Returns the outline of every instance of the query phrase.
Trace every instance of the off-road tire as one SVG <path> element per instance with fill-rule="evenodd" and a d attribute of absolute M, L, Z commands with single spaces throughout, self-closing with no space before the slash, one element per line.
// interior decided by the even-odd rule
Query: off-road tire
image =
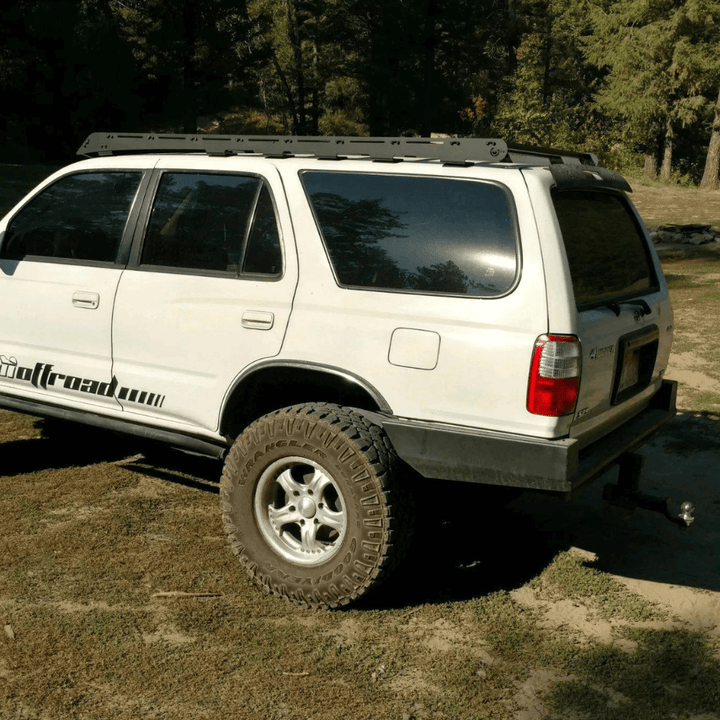
<path fill-rule="evenodd" d="M 355 409 L 320 403 L 289 407 L 264 416 L 247 428 L 234 443 L 227 457 L 220 487 L 220 508 L 231 547 L 251 576 L 268 592 L 305 607 L 334 608 L 356 600 L 387 577 L 403 557 L 411 540 L 412 516 L 408 496 L 399 479 L 399 461 L 382 428 Z"/>

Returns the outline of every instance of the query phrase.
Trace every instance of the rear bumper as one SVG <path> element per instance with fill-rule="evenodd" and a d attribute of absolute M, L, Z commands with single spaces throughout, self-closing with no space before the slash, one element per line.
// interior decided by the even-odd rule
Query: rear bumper
<path fill-rule="evenodd" d="M 645 409 L 617 428 L 600 437 L 548 440 L 517 435 L 383 417 L 382 424 L 400 457 L 425 477 L 568 493 L 606 471 L 624 453 L 637 449 L 654 433 L 670 421 L 676 413 L 677 382 L 666 380 Z"/>

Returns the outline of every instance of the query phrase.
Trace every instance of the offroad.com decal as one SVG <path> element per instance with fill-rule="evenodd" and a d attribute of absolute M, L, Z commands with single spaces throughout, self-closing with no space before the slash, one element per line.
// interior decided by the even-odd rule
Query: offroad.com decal
<path fill-rule="evenodd" d="M 103 382 L 55 372 L 53 364 L 38 362 L 32 368 L 21 366 L 15 357 L 7 357 L 0 354 L 0 377 L 29 383 L 34 387 L 46 390 L 50 387 L 60 387 L 73 391 L 104 397 L 115 397 L 119 400 L 161 408 L 166 396 L 150 392 L 120 386 L 117 379 L 114 375 L 110 382 Z"/>

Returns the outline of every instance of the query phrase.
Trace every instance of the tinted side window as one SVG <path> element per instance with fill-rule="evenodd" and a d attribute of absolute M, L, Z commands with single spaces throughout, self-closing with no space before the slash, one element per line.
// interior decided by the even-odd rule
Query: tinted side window
<path fill-rule="evenodd" d="M 95 172 L 75 174 L 61 178 L 34 198 L 13 218 L 8 227 L 1 257 L 20 259 L 28 256 L 111 262 L 115 259 L 132 203 L 142 176 L 141 172 Z"/>
<path fill-rule="evenodd" d="M 644 292 L 656 285 L 657 280 L 645 246 L 645 242 L 622 196 L 595 191 L 556 191 L 553 195 L 553 202 L 561 229 L 571 274 L 576 302 L 579 307 Z"/>
<path fill-rule="evenodd" d="M 280 273 L 282 266 L 282 259 L 278 229 L 273 202 L 267 187 L 263 186 L 257 203 L 255 215 L 244 258 L 243 272 L 275 275 Z"/>
<path fill-rule="evenodd" d="M 483 182 L 427 177 L 307 171 L 302 177 L 338 280 L 342 285 L 409 291 L 491 297 L 505 293 L 512 287 L 518 270 L 515 222 L 508 195 L 500 186 Z"/>
<path fill-rule="evenodd" d="M 227 271 L 237 273 L 250 219 L 261 183 L 259 178 L 233 175 L 186 173 L 164 173 L 159 186 L 144 243 L 141 262 L 145 264 L 202 270 Z"/>

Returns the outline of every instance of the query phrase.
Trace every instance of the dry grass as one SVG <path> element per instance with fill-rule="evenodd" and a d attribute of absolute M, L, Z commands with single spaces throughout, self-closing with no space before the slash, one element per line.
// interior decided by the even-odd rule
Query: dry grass
<path fill-rule="evenodd" d="M 133 719 L 335 720 L 426 720 L 618 718 L 625 720 L 690 716 L 717 718 L 720 665 L 710 637 L 683 629 L 663 627 L 658 611 L 586 563 L 566 554 L 566 538 L 545 533 L 521 514 L 484 507 L 473 523 L 423 525 L 424 550 L 409 563 L 405 577 L 390 593 L 354 610 L 310 613 L 264 595 L 244 574 L 226 545 L 217 508 L 218 463 L 167 453 L 148 461 L 138 445 L 96 432 L 82 431 L 76 444 L 44 438 L 34 419 L 0 411 L 0 720 Z M 719 267 L 712 258 L 667 263 L 676 313 L 676 356 L 687 359 L 670 372 L 699 371 L 714 383 L 720 379 L 717 311 Z M 683 190 L 670 202 L 652 188 L 635 195 L 649 222 L 719 220 L 713 198 Z M 588 636 L 573 617 L 592 618 L 595 612 L 617 632 L 605 643 Z M 718 400 L 688 386 L 680 397 L 684 408 L 711 412 Z M 696 427 L 671 435 L 678 452 L 691 452 L 703 436 Z M 0 179 L 1 202 L 12 205 L 24 182 Z M 548 607 L 572 608 L 577 614 L 548 614 Z M 523 603 L 526 593 L 536 595 L 536 605 Z"/>

